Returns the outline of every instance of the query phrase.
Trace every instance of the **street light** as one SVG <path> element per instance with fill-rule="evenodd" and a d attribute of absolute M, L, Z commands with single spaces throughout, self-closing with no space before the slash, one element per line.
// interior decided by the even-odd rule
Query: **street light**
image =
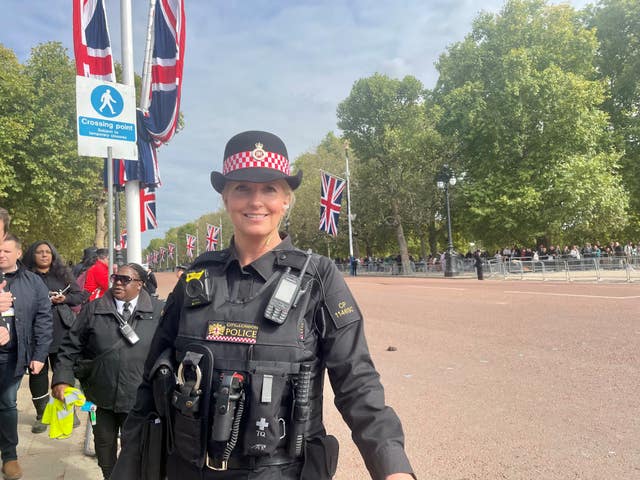
<path fill-rule="evenodd" d="M 445 191 L 447 217 L 448 237 L 448 246 L 445 255 L 445 268 L 444 277 L 452 277 L 459 274 L 457 267 L 457 255 L 454 250 L 452 239 L 452 237 L 449 191 L 449 186 L 454 186 L 457 181 L 455 175 L 448 165 L 444 165 L 437 177 L 437 187 Z"/>

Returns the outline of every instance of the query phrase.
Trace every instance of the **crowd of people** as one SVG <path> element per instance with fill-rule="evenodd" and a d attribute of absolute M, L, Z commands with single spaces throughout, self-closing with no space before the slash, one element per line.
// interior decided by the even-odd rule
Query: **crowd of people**
<path fill-rule="evenodd" d="M 8 230 L 11 218 L 5 209 L 0 209 L 0 416 L 0 449 L 2 460 L 2 475 L 5 480 L 18 480 L 23 474 L 17 457 L 18 433 L 17 392 L 26 371 L 36 415 L 31 429 L 34 434 L 44 433 L 48 428 L 43 419 L 47 405 L 51 405 L 50 388 L 54 398 L 64 402 L 66 390 L 74 387 L 77 378 L 88 399 L 96 405 L 98 419 L 94 427 L 96 457 L 106 479 L 115 465 L 119 430 L 134 402 L 137 389 L 142 380 L 142 368 L 164 304 L 155 297 L 157 283 L 142 266 L 135 264 L 120 266 L 117 273 L 109 274 L 107 249 L 85 248 L 83 260 L 72 269 L 64 261 L 50 241 L 36 241 L 23 251 L 22 242 Z M 120 332 L 126 326 L 138 340 L 134 342 L 122 342 Z M 74 427 L 81 423 L 74 410 Z M 78 373 L 78 364 L 84 367 L 84 377 Z M 53 374 L 50 386 L 50 369 Z"/>
<path fill-rule="evenodd" d="M 471 265 L 476 263 L 478 256 L 484 263 L 490 260 L 507 261 L 514 259 L 528 261 L 579 260 L 587 258 L 625 258 L 629 261 L 640 256 L 639 242 L 629 241 L 623 244 L 617 241 L 611 241 L 604 246 L 597 242 L 591 243 L 587 242 L 582 246 L 574 245 L 552 245 L 548 247 L 542 244 L 533 248 L 514 245 L 495 250 L 493 255 L 485 250 L 468 250 L 462 257 Z M 367 256 L 361 257 L 351 256 L 347 258 L 334 258 L 335 263 L 345 271 L 349 270 L 352 275 L 357 275 L 358 270 L 371 271 L 383 271 L 387 268 L 402 265 L 400 255 L 384 257 Z M 409 260 L 411 267 L 414 271 L 422 270 L 429 271 L 443 271 L 445 262 L 445 251 L 430 254 L 425 258 L 419 258 L 409 255 Z"/>

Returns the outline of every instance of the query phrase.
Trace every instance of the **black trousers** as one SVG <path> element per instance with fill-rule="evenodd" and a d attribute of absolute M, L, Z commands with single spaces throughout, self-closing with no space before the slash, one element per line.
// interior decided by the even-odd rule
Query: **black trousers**
<path fill-rule="evenodd" d="M 29 386 L 32 398 L 32 401 L 36 410 L 36 415 L 38 419 L 41 419 L 49 399 L 49 367 L 50 365 L 52 370 L 57 358 L 57 353 L 50 353 L 40 373 L 36 374 L 29 373 Z"/>
<path fill-rule="evenodd" d="M 93 427 L 94 440 L 96 455 L 98 463 L 102 470 L 105 479 L 109 479 L 116 462 L 117 456 L 117 446 L 118 434 L 127 416 L 127 413 L 118 413 L 98 407 L 96 413 L 96 423 Z"/>

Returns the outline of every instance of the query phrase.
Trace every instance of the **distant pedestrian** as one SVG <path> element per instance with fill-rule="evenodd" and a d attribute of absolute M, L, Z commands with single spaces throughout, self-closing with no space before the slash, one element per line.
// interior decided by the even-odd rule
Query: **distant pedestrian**
<path fill-rule="evenodd" d="M 188 265 L 180 264 L 175 267 L 175 273 L 177 278 L 180 278 L 185 271 L 188 270 Z"/>
<path fill-rule="evenodd" d="M 477 273 L 477 279 L 479 280 L 483 280 L 483 259 L 480 250 L 476 250 L 476 251 L 474 255 L 474 265 L 476 269 Z"/>
<path fill-rule="evenodd" d="M 96 250 L 97 260 L 87 271 L 86 278 L 83 286 L 84 290 L 89 291 L 89 301 L 92 301 L 103 296 L 109 287 L 109 283 L 108 250 L 103 248 Z"/>
<path fill-rule="evenodd" d="M 84 272 L 90 268 L 95 263 L 97 256 L 97 247 L 86 247 L 83 252 L 83 257 L 81 261 L 72 268 L 72 273 L 76 279 Z"/>
<path fill-rule="evenodd" d="M 350 264 L 350 268 L 351 276 L 357 276 L 358 259 L 354 256 L 352 254 L 349 258 Z"/>
<path fill-rule="evenodd" d="M 144 287 L 151 296 L 157 297 L 157 280 L 152 267 L 147 264 L 142 264 L 142 266 L 146 271 L 146 279 Z"/>

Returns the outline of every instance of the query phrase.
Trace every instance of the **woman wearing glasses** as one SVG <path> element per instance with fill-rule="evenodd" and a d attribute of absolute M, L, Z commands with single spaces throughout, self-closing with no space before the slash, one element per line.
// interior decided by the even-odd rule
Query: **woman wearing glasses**
<path fill-rule="evenodd" d="M 105 479 L 109 478 L 116 461 L 118 432 L 134 403 L 137 389 L 142 380 L 143 366 L 153 336 L 160 318 L 163 303 L 151 297 L 143 288 L 146 278 L 145 271 L 139 264 L 129 263 L 119 268 L 118 273 L 111 275 L 112 286 L 102 297 L 86 305 L 78 316 L 77 320 L 62 341 L 52 381 L 52 394 L 56 398 L 63 401 L 65 388 L 74 385 L 74 376 L 79 379 L 87 399 L 97 405 L 96 422 L 93 428 L 96 455 Z"/>

